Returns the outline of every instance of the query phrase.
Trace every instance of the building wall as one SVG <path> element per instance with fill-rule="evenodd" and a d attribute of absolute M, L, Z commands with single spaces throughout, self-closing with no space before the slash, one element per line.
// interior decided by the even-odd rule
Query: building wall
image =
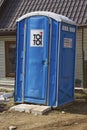
<path fill-rule="evenodd" d="M 3 77 L 5 77 L 5 50 L 4 47 L 5 49 L 4 45 L 4 41 L 0 41 L 0 78 Z"/>
<path fill-rule="evenodd" d="M 87 90 L 87 28 L 84 28 L 83 32 L 83 36 L 84 42 L 83 41 L 84 49 L 84 88 L 86 88 Z"/>
<path fill-rule="evenodd" d="M 15 41 L 16 39 L 16 37 L 14 36 L 0 36 L 0 78 L 5 78 L 6 76 L 6 72 L 5 67 L 6 69 L 5 64 L 6 64 L 5 61 L 5 41 Z"/>
<path fill-rule="evenodd" d="M 86 27 L 83 31 L 83 33 L 84 39 L 83 37 L 84 41 L 83 43 L 84 45 L 84 60 L 87 61 L 87 29 Z"/>
<path fill-rule="evenodd" d="M 81 85 L 78 86 L 81 87 L 79 86 L 83 87 L 83 60 L 82 47 L 82 29 L 77 29 L 77 33 L 76 44 L 76 59 L 75 72 L 75 79 L 77 79 L 81 80 Z M 78 87 L 77 85 L 76 87 Z"/>
<path fill-rule="evenodd" d="M 83 61 L 82 46 L 82 29 L 77 29 L 77 33 L 76 44 L 76 63 L 75 67 L 76 65 L 75 70 L 75 79 L 80 79 L 81 81 L 81 87 L 83 87 Z M 16 41 L 16 37 L 14 36 L 15 37 L 11 36 L 7 37 L 9 36 L 5 37 L 0 37 L 0 77 L 5 77 L 5 41 Z M 83 36 L 84 42 L 83 40 L 84 46 L 84 50 L 85 60 L 87 60 L 87 28 L 85 28 L 84 31 L 84 38 Z"/>

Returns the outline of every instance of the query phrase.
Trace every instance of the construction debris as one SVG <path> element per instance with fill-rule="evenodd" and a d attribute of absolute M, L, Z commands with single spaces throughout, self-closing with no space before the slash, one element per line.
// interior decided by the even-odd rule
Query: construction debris
<path fill-rule="evenodd" d="M 62 111 L 62 114 L 65 114 L 65 111 Z"/>
<path fill-rule="evenodd" d="M 0 92 L 0 104 L 1 102 L 10 101 L 9 97 L 10 98 L 13 97 L 13 92 L 6 93 L 4 92 Z"/>
<path fill-rule="evenodd" d="M 49 106 L 33 105 L 24 104 L 20 104 L 15 106 L 14 106 L 10 108 L 10 110 L 19 111 L 20 112 L 24 112 L 31 113 L 35 115 L 42 115 L 51 110 L 51 107 Z"/>
<path fill-rule="evenodd" d="M 0 102 L 3 102 L 5 99 L 3 95 L 0 95 Z"/>
<path fill-rule="evenodd" d="M 18 128 L 15 126 L 9 126 L 9 130 L 16 130 Z"/>

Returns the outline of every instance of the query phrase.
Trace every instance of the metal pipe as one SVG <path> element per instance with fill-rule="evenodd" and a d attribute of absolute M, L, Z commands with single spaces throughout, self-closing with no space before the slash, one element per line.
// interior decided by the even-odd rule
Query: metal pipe
<path fill-rule="evenodd" d="M 85 86 L 84 75 L 84 29 L 82 27 L 82 57 L 83 69 L 82 67 L 83 73 L 83 88 Z"/>
<path fill-rule="evenodd" d="M 24 84 L 25 80 L 24 82 L 25 78 L 25 61 L 26 49 L 26 21 L 25 19 L 24 32 L 24 45 L 23 50 L 24 54 L 23 52 L 24 56 L 23 54 L 23 64 L 22 68 L 23 66 L 22 71 L 23 76 L 22 85 L 22 104 L 24 101 Z"/>
<path fill-rule="evenodd" d="M 50 31 L 49 40 L 50 38 L 48 45 L 49 43 L 48 48 L 48 64 L 49 62 L 48 67 L 48 78 L 47 91 L 47 105 L 49 105 L 49 93 L 50 81 L 50 61 L 51 49 L 51 40 L 52 36 L 51 38 L 52 34 L 52 21 L 50 17 L 49 19 Z"/>
<path fill-rule="evenodd" d="M 56 106 L 58 106 L 58 93 L 59 81 L 59 65 L 60 53 L 60 33 L 61 27 L 61 23 L 59 23 L 59 34 L 58 39 L 59 37 L 58 44 L 58 52 L 57 65 L 57 87 L 56 100 Z"/>

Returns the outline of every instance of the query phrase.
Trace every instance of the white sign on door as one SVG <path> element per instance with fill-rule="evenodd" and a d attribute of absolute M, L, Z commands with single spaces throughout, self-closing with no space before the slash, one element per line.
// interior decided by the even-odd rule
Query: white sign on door
<path fill-rule="evenodd" d="M 72 48 L 72 39 L 70 38 L 64 38 L 64 48 Z"/>
<path fill-rule="evenodd" d="M 33 47 L 43 47 L 43 40 L 44 32 L 41 28 L 41 30 L 37 29 L 33 30 L 31 30 L 30 33 L 30 46 Z"/>

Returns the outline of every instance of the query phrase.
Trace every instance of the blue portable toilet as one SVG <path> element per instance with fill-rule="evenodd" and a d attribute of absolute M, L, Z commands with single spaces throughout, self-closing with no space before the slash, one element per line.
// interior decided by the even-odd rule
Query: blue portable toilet
<path fill-rule="evenodd" d="M 67 18 L 67 17 L 50 12 L 40 11 L 36 11 L 38 12 L 32 12 L 25 15 L 21 17 L 17 20 L 17 53 L 16 68 L 16 72 L 15 93 L 15 102 L 18 103 L 22 103 L 26 102 L 29 103 L 42 104 L 50 106 L 60 106 L 73 101 L 74 99 L 74 89 L 75 59 L 76 37 L 76 26 L 74 22 Z"/>

